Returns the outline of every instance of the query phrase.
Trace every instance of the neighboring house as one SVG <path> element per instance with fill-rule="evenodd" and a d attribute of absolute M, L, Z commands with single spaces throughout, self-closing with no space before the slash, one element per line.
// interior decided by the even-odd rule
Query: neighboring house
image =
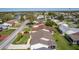
<path fill-rule="evenodd" d="M 66 24 L 60 24 L 59 27 L 59 29 L 62 33 L 63 34 L 67 31 L 69 30 L 69 26 Z"/>
<path fill-rule="evenodd" d="M 67 30 L 65 37 L 73 44 L 79 44 L 79 29 L 71 28 L 68 32 Z"/>
<path fill-rule="evenodd" d="M 73 18 L 72 20 L 75 22 L 77 22 L 79 19 L 79 18 Z"/>
<path fill-rule="evenodd" d="M 12 26 L 16 24 L 18 22 L 15 20 L 11 20 L 9 21 L 8 21 L 2 24 L 0 24 L 0 30 L 7 29 L 7 28 Z"/>
<path fill-rule="evenodd" d="M 8 25 L 13 26 L 18 23 L 18 21 L 14 19 L 12 20 L 10 20 L 6 22 Z"/>
<path fill-rule="evenodd" d="M 5 23 L 1 24 L 8 27 L 13 25 L 8 23 Z"/>
<path fill-rule="evenodd" d="M 54 19 L 58 19 L 58 16 L 55 16 Z"/>
<path fill-rule="evenodd" d="M 69 18 L 72 19 L 74 17 L 70 15 Z"/>
<path fill-rule="evenodd" d="M 68 19 L 69 18 L 68 14 L 67 17 L 65 14 L 64 19 Z"/>
<path fill-rule="evenodd" d="M 19 15 L 16 15 L 14 19 L 19 20 L 20 20 L 21 16 L 22 15 L 17 14 Z"/>
<path fill-rule="evenodd" d="M 9 27 L 2 24 L 0 24 L 0 30 L 7 29 Z"/>
<path fill-rule="evenodd" d="M 37 20 L 39 20 L 44 19 L 44 15 L 39 15 L 38 17 L 37 15 Z"/>
<path fill-rule="evenodd" d="M 7 36 L 5 35 L 0 35 L 0 41 L 4 40 Z"/>

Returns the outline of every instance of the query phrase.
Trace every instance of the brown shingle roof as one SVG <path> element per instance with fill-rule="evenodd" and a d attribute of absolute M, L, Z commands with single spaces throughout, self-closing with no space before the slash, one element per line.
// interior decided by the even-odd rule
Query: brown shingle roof
<path fill-rule="evenodd" d="M 15 24 L 15 20 L 11 20 L 9 21 L 6 22 L 10 24 Z"/>

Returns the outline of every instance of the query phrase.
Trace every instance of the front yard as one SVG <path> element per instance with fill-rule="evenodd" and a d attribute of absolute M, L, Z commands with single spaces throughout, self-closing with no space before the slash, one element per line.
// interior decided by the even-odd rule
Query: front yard
<path fill-rule="evenodd" d="M 12 44 L 26 44 L 30 36 L 28 34 L 24 34 L 23 36 L 20 34 L 18 34 L 15 40 Z"/>
<path fill-rule="evenodd" d="M 29 28 L 25 28 L 23 31 L 23 34 L 21 33 L 18 34 L 15 40 L 12 44 L 26 44 L 28 40 L 30 37 L 29 33 L 30 29 Z"/>
<path fill-rule="evenodd" d="M 1 30 L 0 35 L 7 35 L 7 36 L 11 34 L 14 30 L 15 29 L 7 29 L 2 31 Z"/>
<path fill-rule="evenodd" d="M 8 36 L 15 30 L 13 29 L 5 29 L 7 30 L 0 31 L 0 44 L 2 41 L 3 40 Z"/>

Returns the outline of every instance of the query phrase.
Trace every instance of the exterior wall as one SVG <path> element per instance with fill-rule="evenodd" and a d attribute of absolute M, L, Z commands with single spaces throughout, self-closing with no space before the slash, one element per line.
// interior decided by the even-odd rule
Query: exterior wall
<path fill-rule="evenodd" d="M 79 40 L 78 39 L 77 44 L 79 44 Z"/>
<path fill-rule="evenodd" d="M 65 38 L 71 43 L 73 43 L 73 40 L 66 34 L 65 33 Z"/>
<path fill-rule="evenodd" d="M 76 44 L 77 44 L 77 41 L 74 41 L 71 43 Z"/>
<path fill-rule="evenodd" d="M 75 41 L 72 39 L 66 34 L 65 36 L 68 41 L 73 44 L 79 44 L 79 41 Z"/>

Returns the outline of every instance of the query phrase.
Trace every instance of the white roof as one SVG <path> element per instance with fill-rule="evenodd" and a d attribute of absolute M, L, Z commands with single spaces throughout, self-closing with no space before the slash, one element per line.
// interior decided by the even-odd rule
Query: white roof
<path fill-rule="evenodd" d="M 7 25 L 5 26 L 10 25 L 11 26 L 13 24 L 5 23 L 1 24 L 3 25 Z"/>
<path fill-rule="evenodd" d="M 44 18 L 44 16 L 43 15 L 39 15 L 37 18 L 37 19 Z"/>
<path fill-rule="evenodd" d="M 63 33 L 69 30 L 69 28 L 67 24 L 61 24 L 59 27 L 59 28 Z"/>

